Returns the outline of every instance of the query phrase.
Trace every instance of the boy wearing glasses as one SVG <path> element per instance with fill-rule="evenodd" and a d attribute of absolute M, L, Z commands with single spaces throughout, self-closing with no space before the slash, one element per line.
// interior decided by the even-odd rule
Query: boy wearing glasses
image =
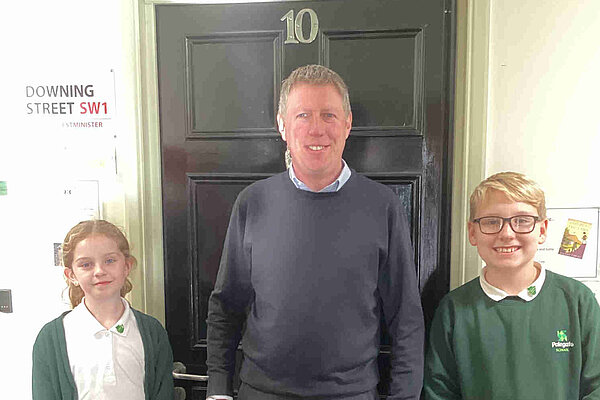
<path fill-rule="evenodd" d="M 477 186 L 470 198 L 469 241 L 478 251 L 485 264 L 479 277 L 446 295 L 437 309 L 430 331 L 430 343 L 426 357 L 424 391 L 426 400 L 477 399 L 493 400 L 500 399 L 528 400 L 545 399 L 600 399 L 600 309 L 593 293 L 582 283 L 547 270 L 533 259 L 539 245 L 545 241 L 548 223 L 543 192 L 536 183 L 519 173 L 503 172 L 489 177 Z"/>

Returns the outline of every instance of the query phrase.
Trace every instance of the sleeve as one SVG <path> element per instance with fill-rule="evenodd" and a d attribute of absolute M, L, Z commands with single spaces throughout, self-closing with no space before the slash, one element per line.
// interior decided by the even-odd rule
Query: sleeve
<path fill-rule="evenodd" d="M 425 363 L 424 392 L 424 400 L 457 400 L 461 399 L 461 394 L 460 385 L 457 372 L 458 371 L 453 352 L 452 327 L 454 323 L 452 315 L 450 311 L 449 300 L 444 298 L 435 313 L 429 333 L 429 346 L 427 352 Z"/>
<path fill-rule="evenodd" d="M 380 266 L 378 289 L 381 300 L 384 319 L 391 339 L 391 376 L 389 400 L 412 399 L 418 399 L 422 388 L 424 354 L 424 319 L 417 282 L 417 277 L 407 220 L 399 201 L 391 208 L 388 225 L 388 250 L 384 264 Z"/>
<path fill-rule="evenodd" d="M 52 355 L 51 337 L 47 325 L 40 331 L 33 347 L 32 359 L 32 398 L 35 400 L 60 400 L 62 397 L 60 393 L 60 383 L 58 379 L 56 366 L 51 364 L 50 359 Z"/>
<path fill-rule="evenodd" d="M 208 303 L 207 333 L 207 363 L 209 379 L 207 395 L 226 395 L 233 396 L 233 378 L 235 370 L 236 350 L 241 338 L 244 324 L 246 320 L 247 310 L 253 295 L 250 280 L 250 273 L 251 253 L 250 246 L 245 244 L 246 214 L 246 208 L 241 204 L 242 193 L 235 202 L 229 224 L 215 286 Z"/>
<path fill-rule="evenodd" d="M 580 398 L 584 400 L 600 399 L 600 308 L 594 295 L 591 291 L 587 291 L 588 295 L 581 311 L 582 339 L 583 348 L 581 377 L 580 386 Z"/>
<path fill-rule="evenodd" d="M 161 324 L 157 320 L 153 320 L 155 333 L 156 331 L 154 348 L 156 352 L 155 358 L 156 362 L 154 368 L 154 377 L 155 381 L 153 384 L 154 390 L 150 399 L 155 400 L 172 400 L 174 395 L 173 368 L 173 355 L 167 333 Z"/>

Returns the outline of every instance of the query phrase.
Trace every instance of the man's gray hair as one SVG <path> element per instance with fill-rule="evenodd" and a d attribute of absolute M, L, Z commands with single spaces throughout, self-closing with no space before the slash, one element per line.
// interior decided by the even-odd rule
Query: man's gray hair
<path fill-rule="evenodd" d="M 351 112 L 349 97 L 348 88 L 341 77 L 337 73 L 330 69 L 321 65 L 312 64 L 299 67 L 292 72 L 282 83 L 279 102 L 278 114 L 285 115 L 287 107 L 287 102 L 289 94 L 294 86 L 299 83 L 306 83 L 316 85 L 326 85 L 330 84 L 334 85 L 342 97 L 343 108 L 346 116 Z"/>

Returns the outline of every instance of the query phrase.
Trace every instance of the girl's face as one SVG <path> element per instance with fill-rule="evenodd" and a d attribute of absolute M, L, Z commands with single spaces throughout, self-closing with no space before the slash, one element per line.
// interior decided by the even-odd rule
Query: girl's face
<path fill-rule="evenodd" d="M 65 268 L 64 272 L 66 277 L 72 282 L 78 284 L 84 292 L 86 299 L 95 301 L 120 300 L 120 292 L 129 274 L 133 263 L 131 259 L 127 259 L 119 249 L 117 243 L 112 239 L 102 235 L 93 235 L 78 243 L 74 250 L 72 268 Z"/>

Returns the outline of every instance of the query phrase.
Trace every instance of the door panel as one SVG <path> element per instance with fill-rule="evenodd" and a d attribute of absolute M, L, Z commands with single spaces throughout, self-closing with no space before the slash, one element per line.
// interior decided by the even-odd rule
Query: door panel
<path fill-rule="evenodd" d="M 276 81 L 281 79 L 277 66 L 280 66 L 281 48 L 277 44 L 281 42 L 281 32 L 253 32 L 239 33 L 206 35 L 187 38 L 187 65 L 188 69 L 187 86 L 190 90 L 188 101 L 191 106 L 189 112 L 191 129 L 188 139 L 196 137 L 213 137 L 217 138 L 221 135 L 246 137 L 263 134 L 278 135 L 272 124 L 275 118 L 274 109 L 277 102 Z M 214 112 L 214 110 L 227 110 L 227 112 Z M 219 80 L 213 79 L 218 72 Z M 205 93 L 212 93 L 212 96 L 204 96 Z M 272 61 L 265 64 L 265 60 Z"/>
<path fill-rule="evenodd" d="M 165 263 L 166 323 L 176 360 L 186 363 L 188 373 L 205 374 L 207 301 L 214 284 L 231 208 L 238 193 L 251 183 L 285 170 L 283 154 L 286 146 L 277 133 L 275 119 L 281 80 L 300 64 L 317 63 L 329 66 L 341 75 L 349 86 L 354 125 L 343 156 L 352 168 L 390 187 L 400 198 L 407 211 L 413 240 L 418 277 L 427 319 L 448 288 L 449 266 L 449 194 L 451 126 L 448 99 L 452 98 L 452 0 L 331 0 L 252 3 L 248 4 L 156 5 L 162 162 Z M 313 42 L 286 44 L 290 37 L 284 16 L 292 9 L 295 16 L 304 8 L 311 8 L 318 17 L 318 32 Z M 387 391 L 388 339 L 383 334 L 380 361 L 382 376 L 380 393 Z M 187 384 L 188 398 L 205 396 L 204 384 Z M 309 37 L 311 19 L 307 12 L 302 19 L 303 40 Z"/>
<path fill-rule="evenodd" d="M 353 134 L 358 135 L 387 135 L 398 133 L 419 135 L 422 130 L 422 90 L 423 80 L 421 75 L 423 71 L 422 64 L 422 30 L 389 30 L 373 31 L 365 30 L 356 32 L 323 32 L 322 57 L 324 64 L 346 76 L 346 82 L 351 89 L 350 98 L 353 111 Z"/>

